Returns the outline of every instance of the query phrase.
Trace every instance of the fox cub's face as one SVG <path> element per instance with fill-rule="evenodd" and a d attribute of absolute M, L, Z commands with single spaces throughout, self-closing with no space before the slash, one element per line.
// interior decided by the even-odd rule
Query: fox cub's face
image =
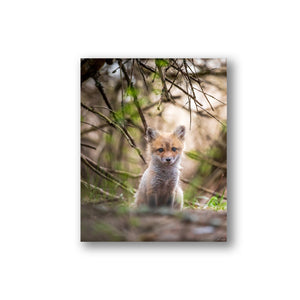
<path fill-rule="evenodd" d="M 173 133 L 161 133 L 151 128 L 148 128 L 146 134 L 146 138 L 150 146 L 151 155 L 153 160 L 161 163 L 165 165 L 172 165 L 178 161 L 179 161 L 181 155 L 183 150 L 184 145 L 185 127 L 183 126 L 178 126 Z"/>

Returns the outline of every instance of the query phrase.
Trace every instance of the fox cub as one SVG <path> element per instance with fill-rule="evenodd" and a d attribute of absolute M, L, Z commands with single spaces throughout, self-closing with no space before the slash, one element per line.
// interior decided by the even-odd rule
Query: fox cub
<path fill-rule="evenodd" d="M 178 126 L 173 133 L 161 133 L 149 127 L 146 132 L 146 139 L 150 147 L 151 159 L 150 163 L 143 175 L 136 195 L 135 204 L 138 206 L 143 205 L 147 205 L 151 207 L 167 206 L 177 209 L 182 209 L 183 205 L 183 194 L 182 190 L 179 186 L 180 164 L 181 157 L 183 150 L 184 144 L 185 130 L 185 126 Z"/>

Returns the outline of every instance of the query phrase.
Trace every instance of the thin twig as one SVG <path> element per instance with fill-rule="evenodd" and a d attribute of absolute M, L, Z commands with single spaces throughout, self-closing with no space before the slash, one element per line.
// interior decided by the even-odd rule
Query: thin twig
<path fill-rule="evenodd" d="M 193 97 L 193 96 L 186 91 L 181 87 L 178 85 L 174 83 L 174 87 L 175 86 L 185 94 L 192 98 L 195 101 L 200 105 L 201 105 L 198 101 L 198 100 L 194 98 Z M 200 107 L 200 108 L 222 125 L 224 128 L 225 126 L 225 124 L 223 123 L 210 113 L 205 109 L 202 107 Z M 146 65 L 141 62 L 141 66 L 142 66 L 146 69 L 154 73 L 155 73 L 155 69 L 154 71 L 153 68 Z M 170 83 L 172 83 L 172 81 L 166 77 L 165 76 L 165 80 L 169 82 Z"/>
<path fill-rule="evenodd" d="M 208 99 L 201 85 L 201 82 L 197 76 L 196 75 L 196 80 L 206 100 L 209 104 L 212 110 L 214 111 L 214 109 L 211 103 Z M 190 67 L 189 65 L 188 67 L 193 74 L 195 74 L 195 72 L 193 72 L 193 71 Z M 188 74 L 187 67 L 186 69 L 186 73 Z M 194 68 L 195 68 L 194 62 L 193 64 Z M 190 81 L 190 76 L 188 76 L 188 77 Z"/>
<path fill-rule="evenodd" d="M 128 84 L 129 87 L 130 83 L 130 79 L 127 72 L 126 71 L 125 66 L 124 68 L 124 64 L 123 64 L 121 59 L 117 59 L 119 65 L 121 70 L 122 70 L 123 73 Z"/>
<path fill-rule="evenodd" d="M 154 102 L 143 108 L 143 110 L 144 112 L 159 104 L 160 102 L 160 100 L 159 100 L 155 102 Z"/>
<path fill-rule="evenodd" d="M 163 90 L 165 94 L 167 100 L 170 101 L 171 101 L 171 99 L 169 95 L 165 80 L 165 76 L 162 70 L 161 66 L 157 65 L 157 66 L 159 73 L 161 81 L 163 86 Z M 159 105 L 160 107 L 160 104 Z"/>
<path fill-rule="evenodd" d="M 201 186 L 199 186 L 191 182 L 193 181 L 189 180 L 188 180 L 184 178 L 181 178 L 181 181 L 194 187 L 199 190 L 201 190 L 207 193 L 214 195 L 218 194 L 220 193 L 217 193 L 211 190 Z M 223 196 L 223 199 L 227 200 L 227 197 L 225 196 Z"/>
<path fill-rule="evenodd" d="M 87 122 L 82 121 L 80 122 L 88 125 L 92 127 L 92 128 L 85 130 L 81 132 L 81 135 L 88 134 L 86 133 L 92 132 L 96 130 L 99 130 L 107 134 L 109 133 L 101 128 L 104 128 L 111 125 L 107 124 L 103 124 L 98 126 L 96 126 Z"/>
<path fill-rule="evenodd" d="M 95 80 L 95 84 L 97 88 L 102 96 L 108 108 L 112 111 L 113 111 L 113 109 L 110 103 L 107 98 L 102 85 L 98 80 L 98 76 L 94 76 L 93 79 Z"/>
<path fill-rule="evenodd" d="M 104 169 L 108 172 L 112 173 L 113 174 L 123 175 L 131 178 L 138 178 L 142 177 L 143 174 L 136 174 L 128 172 L 121 170 L 110 169 L 102 167 Z"/>
<path fill-rule="evenodd" d="M 102 167 L 98 165 L 92 160 L 86 156 L 82 154 L 81 155 L 81 159 L 84 163 L 85 164 L 97 174 L 102 177 L 109 181 L 110 181 L 130 193 L 133 194 L 135 193 L 135 189 L 129 187 L 120 181 L 111 174 L 106 170 Z"/>
<path fill-rule="evenodd" d="M 128 131 L 125 127 L 121 127 L 116 121 L 110 119 L 106 116 L 104 115 L 100 112 L 96 111 L 92 108 L 91 108 L 86 105 L 82 103 L 80 105 L 89 111 L 97 115 L 101 118 L 105 120 L 108 124 L 114 128 L 117 128 L 124 136 L 128 142 L 131 147 L 135 149 L 135 150 L 141 158 L 146 165 L 146 161 L 141 152 L 141 151 L 136 145 L 133 139 L 128 132 Z"/>
<path fill-rule="evenodd" d="M 221 169 L 227 169 L 227 164 L 225 163 L 221 163 L 205 156 L 200 154 L 196 155 L 195 154 L 195 158 L 191 158 L 189 155 L 189 152 L 184 151 L 185 155 L 192 159 L 200 161 L 203 160 L 209 163 L 209 164 Z"/>
<path fill-rule="evenodd" d="M 122 72 L 121 69 L 119 73 L 120 73 L 121 89 L 121 104 L 122 116 L 123 120 L 125 115 L 124 108 L 124 95 L 123 80 Z"/>
<path fill-rule="evenodd" d="M 134 64 L 135 60 L 133 58 L 132 60 L 131 72 L 130 77 L 130 82 L 132 82 L 133 72 L 134 68 Z"/>
<path fill-rule="evenodd" d="M 194 98 L 196 98 L 196 96 L 194 92 L 193 86 L 191 82 L 190 76 L 188 75 L 187 64 L 185 59 L 183 59 L 183 63 L 186 71 L 186 75 L 187 73 L 186 77 L 188 80 L 192 93 Z"/>
<path fill-rule="evenodd" d="M 207 96 L 219 102 L 224 105 L 227 105 L 227 103 L 225 103 L 225 102 L 218 99 L 213 96 L 206 93 L 205 93 Z M 203 92 L 199 89 L 195 87 L 194 88 L 194 89 L 202 93 Z"/>
<path fill-rule="evenodd" d="M 109 200 L 111 201 L 123 200 L 122 196 L 113 195 L 106 191 L 89 183 L 88 183 L 81 179 L 81 182 L 86 188 L 90 188 L 97 191 L 106 196 L 112 199 Z M 93 204 L 101 203 L 107 201 L 96 201 L 98 202 L 93 202 Z"/>
<path fill-rule="evenodd" d="M 226 125 L 220 121 L 213 115 L 207 110 L 202 108 L 201 109 L 208 115 L 203 114 L 203 112 L 201 111 L 192 111 L 195 113 L 203 117 L 209 118 L 208 117 L 214 118 L 217 122 L 218 122 L 224 127 L 226 127 Z M 178 102 L 174 103 L 173 104 L 182 108 L 189 112 L 189 109 L 185 107 L 184 107 L 188 102 L 187 100 L 187 102 L 183 107 L 182 105 L 177 103 Z"/>
<path fill-rule="evenodd" d="M 174 84 L 179 74 L 179 70 L 178 70 L 176 75 L 175 75 L 174 79 L 171 84 L 168 90 L 169 93 Z"/>
<path fill-rule="evenodd" d="M 94 150 L 96 150 L 96 147 L 92 146 L 87 144 L 81 143 L 81 146 L 93 149 Z"/>
<path fill-rule="evenodd" d="M 100 108 L 108 110 L 113 113 L 115 112 L 111 109 L 105 106 L 99 105 L 94 105 L 90 107 L 93 108 Z"/>
<path fill-rule="evenodd" d="M 138 101 L 137 96 L 133 96 L 134 103 L 137 109 L 144 127 L 144 130 L 145 134 L 148 127 L 147 123 L 142 110 Z M 124 75 L 128 85 L 128 87 L 132 86 L 132 83 L 124 66 L 122 63 L 122 60 L 119 59 L 118 62 L 121 69 Z"/>
<path fill-rule="evenodd" d="M 195 89 L 201 93 L 207 96 L 212 98 L 217 101 L 222 103 L 225 104 L 224 102 L 218 99 L 212 95 L 208 93 L 198 89 L 194 87 L 194 89 Z M 188 75 L 182 70 L 180 66 L 179 67 L 177 63 L 174 59 L 171 61 L 175 62 L 175 63 L 177 66 L 172 65 L 173 68 L 178 71 L 182 73 L 181 74 L 185 77 Z M 198 80 L 192 76 L 189 77 L 194 81 L 198 83 Z M 194 73 L 194 74 L 196 77 L 200 75 L 198 73 Z M 176 87 L 178 87 L 177 85 Z"/>
<path fill-rule="evenodd" d="M 148 93 L 148 86 L 143 72 L 139 63 L 139 61 L 137 58 L 137 65 L 140 73 L 141 73 L 143 81 L 147 91 Z"/>

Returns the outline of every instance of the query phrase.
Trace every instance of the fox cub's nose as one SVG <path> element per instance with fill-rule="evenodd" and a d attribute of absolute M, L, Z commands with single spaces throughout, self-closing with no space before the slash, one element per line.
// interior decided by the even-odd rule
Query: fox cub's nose
<path fill-rule="evenodd" d="M 168 162 L 171 161 L 171 158 L 166 158 L 166 162 L 167 160 Z"/>

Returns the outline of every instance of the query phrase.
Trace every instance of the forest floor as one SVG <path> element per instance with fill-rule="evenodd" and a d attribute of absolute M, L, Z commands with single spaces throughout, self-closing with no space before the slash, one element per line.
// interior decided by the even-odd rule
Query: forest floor
<path fill-rule="evenodd" d="M 165 208 L 161 208 L 156 210 L 151 210 L 145 207 L 137 210 L 130 209 L 122 207 L 115 209 L 110 208 L 100 205 L 81 205 L 81 241 L 175 241 L 216 241 L 223 242 L 227 240 L 227 211 L 220 211 L 197 209 L 185 209 L 179 212 Z"/>

